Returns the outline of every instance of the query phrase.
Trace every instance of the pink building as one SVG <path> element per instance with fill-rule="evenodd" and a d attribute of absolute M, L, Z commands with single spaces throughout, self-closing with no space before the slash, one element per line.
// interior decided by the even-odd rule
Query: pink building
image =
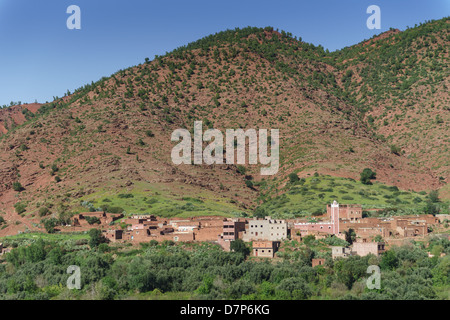
<path fill-rule="evenodd" d="M 327 205 L 327 217 L 331 218 L 334 212 L 332 212 L 338 208 L 339 212 L 339 219 L 343 221 L 348 221 L 352 223 L 357 223 L 361 221 L 362 217 L 362 206 L 360 205 L 352 204 L 340 205 L 335 202 L 337 201 L 334 201 L 332 205 Z M 336 206 L 335 204 L 337 204 L 337 208 Z"/>
<path fill-rule="evenodd" d="M 330 221 L 326 222 L 312 223 L 294 223 L 294 229 L 299 231 L 308 232 L 314 231 L 332 234 L 339 234 L 340 230 L 339 225 L 340 210 L 339 205 L 335 200 L 331 205 L 329 210 L 330 214 Z"/>

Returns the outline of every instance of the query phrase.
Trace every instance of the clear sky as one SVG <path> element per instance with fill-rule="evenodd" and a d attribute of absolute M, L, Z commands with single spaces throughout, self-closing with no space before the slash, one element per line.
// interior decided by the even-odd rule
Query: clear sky
<path fill-rule="evenodd" d="M 306 41 L 333 51 L 359 42 L 392 27 L 402 30 L 428 20 L 450 16 L 450 0 L 271 0 L 166 0 L 162 1 L 144 0 L 0 0 L 0 106 L 11 101 L 32 102 L 52 101 L 54 96 L 62 97 L 68 89 L 72 91 L 80 86 L 110 75 L 119 70 L 144 62 L 145 57 L 152 58 L 213 33 L 237 27 L 255 26 L 260 27 L 270 26 L 290 32 Z M 366 10 L 369 5 L 378 5 L 381 10 L 381 30 L 369 30 L 366 26 L 367 15 Z M 78 5 L 81 10 L 81 30 L 69 30 L 66 26 L 66 21 L 70 15 L 65 12 L 70 5 Z"/>

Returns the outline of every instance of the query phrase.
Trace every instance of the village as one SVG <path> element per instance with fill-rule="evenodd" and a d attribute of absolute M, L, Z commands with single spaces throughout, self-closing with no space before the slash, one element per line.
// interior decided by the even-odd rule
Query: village
<path fill-rule="evenodd" d="M 176 242 L 211 242 L 219 244 L 226 251 L 230 251 L 231 242 L 239 239 L 252 245 L 252 256 L 262 258 L 274 258 L 283 241 L 288 239 L 300 242 L 307 236 L 312 236 L 316 239 L 322 239 L 328 237 L 336 237 L 345 241 L 349 232 L 354 232 L 354 242 L 349 246 L 335 246 L 331 247 L 333 259 L 353 255 L 364 256 L 370 254 L 378 256 L 393 245 L 401 245 L 409 239 L 424 239 L 429 233 L 442 227 L 442 223 L 450 221 L 450 215 L 429 215 L 399 216 L 379 218 L 369 217 L 363 218 L 363 210 L 361 205 L 341 205 L 335 201 L 328 205 L 326 213 L 321 216 L 316 217 L 317 222 L 307 222 L 307 218 L 289 219 L 274 219 L 270 217 L 260 218 L 227 218 L 215 216 L 203 216 L 188 218 L 179 218 L 167 219 L 149 215 L 138 215 L 126 217 L 122 214 L 118 214 L 103 212 L 86 212 L 75 215 L 72 226 L 62 228 L 61 232 L 86 231 L 94 227 L 101 229 L 104 236 L 111 243 L 127 243 L 136 244 L 153 241 L 161 242 L 166 240 Z M 313 264 L 319 265 L 324 263 L 324 259 L 314 259 Z M 113 223 L 120 219 L 121 224 Z"/>

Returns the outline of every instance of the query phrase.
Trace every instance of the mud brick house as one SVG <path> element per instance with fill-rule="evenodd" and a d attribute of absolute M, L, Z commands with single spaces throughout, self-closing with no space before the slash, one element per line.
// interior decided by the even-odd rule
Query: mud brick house
<path fill-rule="evenodd" d="M 151 234 L 150 230 L 148 229 L 133 229 L 135 230 L 130 230 L 125 233 L 124 238 L 125 240 L 129 240 L 133 242 L 147 242 L 151 240 L 150 238 Z"/>
<path fill-rule="evenodd" d="M 369 254 L 374 254 L 375 256 L 379 256 L 386 251 L 384 242 L 354 242 L 352 245 L 352 253 L 361 256 L 365 256 Z"/>
<path fill-rule="evenodd" d="M 119 229 L 117 230 L 112 229 L 104 231 L 105 234 L 104 235 L 105 238 L 112 242 L 117 242 L 123 240 L 123 235 L 124 231 Z"/>
<path fill-rule="evenodd" d="M 198 226 L 196 230 L 194 230 L 195 236 L 195 241 L 200 241 L 217 242 L 217 236 L 222 232 L 223 228 L 223 217 L 206 216 L 208 217 L 196 217 L 191 219 L 195 221 Z"/>
<path fill-rule="evenodd" d="M 157 217 L 153 215 L 134 215 L 129 218 L 136 220 L 149 221 L 157 221 Z"/>
<path fill-rule="evenodd" d="M 284 220 L 271 219 L 271 217 L 266 217 L 263 219 L 249 220 L 248 224 L 246 225 L 246 229 L 243 235 L 243 240 L 248 242 L 255 240 L 278 241 L 286 239 L 288 236 L 288 226 L 286 221 Z"/>
<path fill-rule="evenodd" d="M 223 217 L 198 217 L 187 219 L 161 220 L 154 216 L 134 216 L 130 219 L 127 219 L 127 223 L 130 224 L 122 237 L 124 240 L 134 242 L 147 242 L 152 240 L 161 241 L 167 240 L 188 242 L 197 241 L 217 241 L 217 236 L 223 229 Z"/>
<path fill-rule="evenodd" d="M 217 235 L 222 231 L 223 227 L 223 222 L 222 224 L 223 217 L 205 216 L 207 217 L 194 217 L 189 219 L 177 220 L 169 220 L 166 225 L 173 227 L 175 231 L 180 234 L 185 233 L 190 233 L 194 234 L 194 239 L 197 241 L 217 241 Z"/>
<path fill-rule="evenodd" d="M 323 222 L 311 223 L 305 222 L 303 223 L 296 223 L 294 227 L 294 231 L 295 233 L 300 232 L 301 237 L 302 236 L 310 235 L 312 234 L 317 235 L 321 233 L 331 234 L 335 234 L 335 227 L 334 223 L 327 222 Z"/>
<path fill-rule="evenodd" d="M 244 219 L 225 219 L 223 222 L 223 235 L 225 240 L 235 240 L 241 238 L 242 238 L 243 234 L 245 231 L 246 224 L 249 223 Z"/>
<path fill-rule="evenodd" d="M 291 239 L 300 242 L 302 241 L 304 237 L 312 235 L 316 240 L 320 239 L 324 239 L 330 236 L 330 234 L 324 232 L 312 230 L 305 230 L 301 231 L 297 229 L 293 228 L 290 231 Z M 343 235 L 345 241 L 345 234 L 344 236 Z"/>
<path fill-rule="evenodd" d="M 278 250 L 280 246 L 280 241 L 253 241 L 252 246 L 253 256 L 263 258 L 273 258 L 275 254 Z"/>
<path fill-rule="evenodd" d="M 158 230 L 162 230 L 167 229 L 166 225 L 165 224 L 161 225 L 149 224 L 145 222 L 142 223 L 132 224 L 127 227 L 128 232 L 129 231 L 138 230 L 146 230 L 144 229 L 152 230 L 156 232 Z M 168 228 L 171 229 L 173 233 L 173 228 Z"/>
<path fill-rule="evenodd" d="M 113 222 L 124 217 L 124 215 L 122 214 L 118 214 L 102 212 L 84 212 L 77 215 L 73 218 L 73 226 L 90 226 L 90 225 L 87 220 L 87 218 L 91 218 L 95 217 L 99 219 L 102 225 L 108 225 Z"/>
<path fill-rule="evenodd" d="M 187 242 L 195 241 L 195 237 L 194 233 L 183 233 L 175 232 L 173 228 L 166 228 L 162 230 L 152 230 L 149 228 L 130 230 L 123 235 L 124 240 L 138 243 L 143 242 L 150 242 L 151 240 L 155 240 L 159 242 L 166 240 L 168 240 L 176 242 L 180 241 Z"/>
<path fill-rule="evenodd" d="M 126 223 L 127 224 L 137 224 L 152 225 L 167 224 L 167 221 L 161 220 L 163 221 L 158 220 L 155 216 L 131 216 L 133 217 L 123 219 L 122 222 Z"/>
<path fill-rule="evenodd" d="M 226 251 L 230 251 L 230 247 L 231 241 L 234 241 L 238 239 L 242 239 L 245 229 L 247 222 L 246 220 L 241 218 L 237 219 L 230 219 L 224 218 L 222 225 L 222 233 L 218 237 L 218 242 L 222 247 Z"/>
<path fill-rule="evenodd" d="M 430 214 L 428 214 L 426 215 L 420 216 L 420 219 L 418 220 L 425 220 L 426 224 L 432 226 L 439 225 L 441 223 L 440 218 L 441 217 L 434 216 Z M 447 216 L 449 216 L 448 214 Z"/>
<path fill-rule="evenodd" d="M 142 224 L 145 226 L 151 226 L 156 227 L 164 225 L 168 224 L 167 223 L 167 221 L 159 221 L 155 216 L 151 215 L 149 216 L 138 216 L 136 220 L 137 220 L 138 224 Z"/>
<path fill-rule="evenodd" d="M 384 242 L 368 242 L 363 241 L 359 242 L 353 242 L 352 247 L 332 246 L 332 259 L 341 258 L 346 258 L 353 255 L 365 256 L 369 254 L 374 254 L 375 256 L 379 256 L 386 251 L 385 244 Z"/>
<path fill-rule="evenodd" d="M 331 220 L 333 220 L 333 215 L 336 216 L 336 209 L 338 212 L 338 216 L 339 220 L 346 221 L 353 223 L 358 223 L 362 218 L 362 206 L 355 204 L 339 205 L 335 200 L 331 205 L 327 205 L 327 217 Z"/>
<path fill-rule="evenodd" d="M 332 257 L 333 259 L 340 258 L 346 258 L 352 254 L 352 252 L 350 248 L 341 246 L 333 246 L 332 249 Z"/>
<path fill-rule="evenodd" d="M 298 241 L 296 242 L 301 242 L 302 240 L 302 236 L 300 232 L 300 231 L 293 229 L 295 228 L 290 228 L 290 236 L 291 240 Z"/>
<path fill-rule="evenodd" d="M 0 256 L 11 251 L 11 248 L 5 248 L 1 242 L 0 244 Z"/>
<path fill-rule="evenodd" d="M 175 232 L 174 228 L 168 227 L 163 227 L 165 228 L 160 228 L 159 230 L 159 234 L 161 235 L 165 235 L 175 233 Z M 189 232 L 177 232 L 177 234 L 181 233 L 185 234 Z"/>
<path fill-rule="evenodd" d="M 194 229 L 199 227 L 198 222 L 193 221 L 189 219 L 186 219 L 182 220 L 170 220 L 166 223 L 169 225 L 178 230 L 178 228 L 185 229 Z"/>
<path fill-rule="evenodd" d="M 434 217 L 438 219 L 440 223 L 443 223 L 447 221 L 450 222 L 450 214 L 438 214 Z"/>
<path fill-rule="evenodd" d="M 384 226 L 376 225 L 378 226 L 374 226 L 370 227 L 371 226 L 359 227 L 354 229 L 357 236 L 357 238 L 365 239 L 368 240 L 372 239 L 377 236 L 382 236 L 380 237 L 385 238 L 389 236 L 389 229 Z"/>
<path fill-rule="evenodd" d="M 391 221 L 391 225 L 390 236 L 411 237 L 420 236 L 424 236 L 428 234 L 428 221 L 433 225 L 439 224 L 439 219 L 436 218 L 430 215 L 430 217 L 425 216 L 421 217 L 415 216 L 396 217 Z"/>
<path fill-rule="evenodd" d="M 427 235 L 429 226 L 434 226 L 439 224 L 439 219 L 431 215 L 423 215 L 419 216 L 406 216 L 386 218 L 363 218 L 356 224 L 348 224 L 344 226 L 341 221 L 340 230 L 349 227 L 353 228 L 358 238 L 362 240 L 372 240 L 375 236 L 379 235 L 384 238 L 407 238 Z"/>
<path fill-rule="evenodd" d="M 325 259 L 321 258 L 313 258 L 312 261 L 312 266 L 313 268 L 317 266 L 324 266 L 325 264 Z"/>

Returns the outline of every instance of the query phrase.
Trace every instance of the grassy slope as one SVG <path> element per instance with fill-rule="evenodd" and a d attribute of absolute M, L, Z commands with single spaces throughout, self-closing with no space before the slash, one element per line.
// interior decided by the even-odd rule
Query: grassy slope
<path fill-rule="evenodd" d="M 358 181 L 352 179 L 335 177 L 324 175 L 306 177 L 303 183 L 299 182 L 293 185 L 291 184 L 285 187 L 285 193 L 276 197 L 262 204 L 259 210 L 264 210 L 265 213 L 274 217 L 288 217 L 305 216 L 317 212 L 325 212 L 327 204 L 335 200 L 342 204 L 360 204 L 365 208 L 397 208 L 399 213 L 423 213 L 423 209 L 426 199 L 426 193 L 423 192 L 419 193 L 411 191 L 399 190 L 395 187 L 385 185 L 385 184 L 373 181 L 373 185 L 365 185 Z"/>
<path fill-rule="evenodd" d="M 123 208 L 127 215 L 138 214 L 152 214 L 163 217 L 186 217 L 210 215 L 216 215 L 231 216 L 238 215 L 241 211 L 230 200 L 222 198 L 215 194 L 206 190 L 199 193 L 194 189 L 184 185 L 175 186 L 171 185 L 169 190 L 169 186 L 161 184 L 152 184 L 144 182 L 140 182 L 135 184 L 130 190 L 110 190 L 102 189 L 82 198 L 79 202 L 85 202 L 92 203 L 94 208 L 98 208 L 105 204 L 110 206 Z M 76 207 L 76 210 L 86 210 L 87 207 L 85 203 L 84 208 L 82 206 Z"/>

